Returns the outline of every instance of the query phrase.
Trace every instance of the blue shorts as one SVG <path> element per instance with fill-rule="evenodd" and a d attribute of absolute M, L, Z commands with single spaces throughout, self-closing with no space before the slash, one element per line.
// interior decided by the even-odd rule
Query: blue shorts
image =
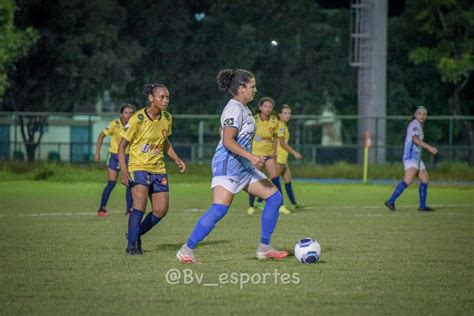
<path fill-rule="evenodd" d="M 169 190 L 167 174 L 158 174 L 150 173 L 146 171 L 134 171 L 130 173 L 131 179 L 132 177 L 131 184 L 133 186 L 138 184 L 146 186 L 149 188 L 149 194 L 164 192 L 169 192 Z"/>
<path fill-rule="evenodd" d="M 107 160 L 107 167 L 115 171 L 119 171 L 120 169 L 120 163 L 119 165 L 118 155 L 113 153 L 109 153 Z M 128 165 L 129 157 L 129 155 L 125 155 L 126 164 Z"/>

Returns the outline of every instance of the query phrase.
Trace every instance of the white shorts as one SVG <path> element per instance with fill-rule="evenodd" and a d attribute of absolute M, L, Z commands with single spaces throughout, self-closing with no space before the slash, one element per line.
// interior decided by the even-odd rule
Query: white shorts
<path fill-rule="evenodd" d="M 243 173 L 243 175 L 239 177 L 240 176 L 216 176 L 212 178 L 211 188 L 218 186 L 222 186 L 228 191 L 235 195 L 242 190 L 248 185 L 267 178 L 264 173 L 257 169 L 251 170 L 253 171 Z"/>
<path fill-rule="evenodd" d="M 425 164 L 420 160 L 403 160 L 404 168 L 404 170 L 407 170 L 411 168 L 415 168 L 415 169 L 420 171 L 426 169 Z"/>

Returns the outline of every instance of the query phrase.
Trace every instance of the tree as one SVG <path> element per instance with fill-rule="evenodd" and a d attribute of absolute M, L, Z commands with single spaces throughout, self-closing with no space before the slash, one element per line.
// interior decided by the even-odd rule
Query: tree
<path fill-rule="evenodd" d="M 29 27 L 22 31 L 16 28 L 14 24 L 14 14 L 17 8 L 13 0 L 4 0 L 0 2 L 0 99 L 2 98 L 8 85 L 7 75 L 7 71 L 13 64 L 15 62 L 26 55 L 31 47 L 38 38 L 38 34 L 33 28 Z"/>
<path fill-rule="evenodd" d="M 453 115 L 474 115 L 472 104 L 466 98 L 472 85 L 470 79 L 474 70 L 474 4 L 468 0 L 424 0 L 411 3 L 409 9 L 413 11 L 422 36 L 426 36 L 427 40 L 424 44 L 413 49 L 409 54 L 410 60 L 416 64 L 427 63 L 434 66 L 442 81 L 450 93 L 448 104 Z M 469 164 L 474 166 L 474 130 L 473 123 L 467 120 L 462 120 L 466 138 L 470 147 Z"/>
<path fill-rule="evenodd" d="M 21 9 L 16 16 L 19 26 L 32 26 L 37 29 L 40 37 L 30 54 L 16 63 L 15 71 L 10 73 L 12 84 L 7 91 L 3 106 L 7 110 L 14 110 L 18 112 L 59 111 L 92 112 L 98 99 L 108 90 L 113 96 L 121 93 L 129 82 L 133 80 L 130 69 L 132 64 L 140 57 L 142 51 L 133 40 L 126 42 L 121 38 L 123 24 L 126 18 L 126 12 L 115 0 L 93 1 L 84 0 L 70 1 L 60 1 L 20 0 L 19 5 Z M 43 116 L 27 114 L 20 117 L 19 122 L 29 161 L 34 159 L 35 151 L 40 141 L 47 119 Z"/>

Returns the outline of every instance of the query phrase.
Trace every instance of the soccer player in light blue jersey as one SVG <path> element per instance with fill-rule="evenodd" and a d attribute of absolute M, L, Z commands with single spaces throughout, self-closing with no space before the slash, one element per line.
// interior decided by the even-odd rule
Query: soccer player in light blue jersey
<path fill-rule="evenodd" d="M 421 155 L 422 147 L 434 155 L 436 155 L 438 151 L 436 147 L 434 147 L 423 141 L 424 137 L 422 126 L 427 117 L 427 109 L 421 105 L 417 109 L 413 117 L 408 125 L 404 146 L 403 161 L 405 173 L 404 174 L 404 180 L 398 184 L 389 200 L 384 203 L 391 211 L 396 211 L 395 204 L 396 200 L 402 193 L 413 181 L 417 175 L 420 180 L 419 193 L 420 204 L 418 210 L 421 211 L 432 211 L 434 210 L 426 205 L 429 177 L 425 165 L 421 159 Z"/>
<path fill-rule="evenodd" d="M 212 230 L 215 226 L 227 213 L 235 194 L 243 190 L 267 201 L 263 210 L 261 220 L 261 239 L 256 253 L 258 259 L 281 259 L 288 256 L 288 252 L 275 250 L 271 245 L 270 240 L 277 223 L 279 214 L 278 210 L 282 204 L 282 195 L 275 186 L 260 170 L 265 164 L 265 158 L 252 153 L 251 147 L 256 128 L 254 118 L 247 105 L 254 97 L 257 90 L 255 76 L 248 71 L 240 69 L 239 70 L 225 69 L 218 72 L 217 81 L 220 90 L 229 92 L 232 96 L 223 111 L 220 119 L 221 127 L 220 131 L 221 137 L 212 161 L 212 186 L 213 203 L 207 211 L 197 222 L 194 229 L 186 243 L 181 247 L 176 256 L 183 263 L 195 263 L 194 249 Z"/>

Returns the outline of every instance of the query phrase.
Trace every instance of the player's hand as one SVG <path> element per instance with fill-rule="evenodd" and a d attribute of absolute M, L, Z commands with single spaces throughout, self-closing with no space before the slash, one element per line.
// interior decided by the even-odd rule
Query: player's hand
<path fill-rule="evenodd" d="M 265 158 L 263 157 L 252 155 L 252 158 L 250 160 L 253 165 L 258 169 L 262 169 L 265 163 Z"/>
<path fill-rule="evenodd" d="M 96 153 L 95 153 L 94 157 L 94 161 L 97 162 L 101 161 L 100 160 L 100 153 L 98 152 Z"/>
<path fill-rule="evenodd" d="M 431 153 L 434 155 L 436 155 L 438 153 L 438 149 L 436 147 L 430 146 L 428 149 L 430 152 Z"/>
<path fill-rule="evenodd" d="M 126 186 L 127 188 L 129 185 L 129 183 L 131 179 L 130 174 L 128 171 L 129 170 L 125 171 L 122 170 L 121 175 L 121 180 L 122 184 Z"/>
<path fill-rule="evenodd" d="M 184 162 L 180 159 L 177 159 L 175 162 L 177 165 L 179 169 L 180 173 L 182 173 L 186 170 L 186 166 Z"/>
<path fill-rule="evenodd" d="M 296 158 L 294 159 L 300 160 L 302 159 L 302 155 L 298 152 L 296 150 L 293 154 L 293 156 Z"/>

